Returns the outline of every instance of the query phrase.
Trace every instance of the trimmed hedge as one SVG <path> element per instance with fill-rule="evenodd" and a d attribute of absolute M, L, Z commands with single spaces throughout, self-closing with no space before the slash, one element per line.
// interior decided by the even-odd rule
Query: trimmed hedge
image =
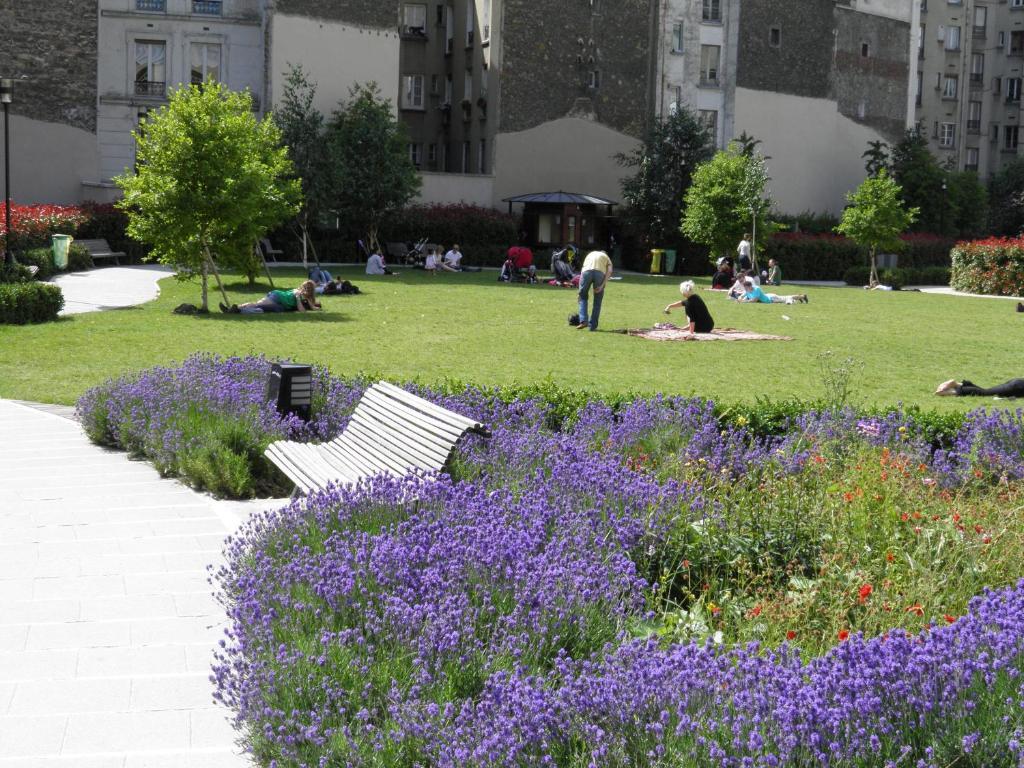
<path fill-rule="evenodd" d="M 16 257 L 19 263 L 28 266 L 35 266 L 39 269 L 36 275 L 36 279 L 41 280 L 46 280 L 53 276 L 57 271 L 54 262 L 51 248 L 46 248 L 40 247 L 18 253 Z"/>
<path fill-rule="evenodd" d="M 951 286 L 957 290 L 980 294 L 1018 296 L 1024 294 L 1024 238 L 993 238 L 978 241 L 958 243 L 952 253 Z"/>
<path fill-rule="evenodd" d="M 69 250 L 68 263 L 68 270 L 73 272 L 89 270 L 95 266 L 88 250 L 83 246 L 72 243 Z"/>
<path fill-rule="evenodd" d="M 0 265 L 0 284 L 11 283 L 24 283 L 31 282 L 35 279 L 28 267 L 17 263 L 8 265 L 6 264 Z"/>
<path fill-rule="evenodd" d="M 0 324 L 14 324 L 19 325 L 52 321 L 57 319 L 59 311 L 63 308 L 64 299 L 60 288 L 54 285 L 34 282 L 0 284 Z"/>
<path fill-rule="evenodd" d="M 483 266 L 500 266 L 504 261 L 507 248 L 519 242 L 520 223 L 517 218 L 496 210 L 471 205 L 460 204 L 456 205 L 414 205 L 389 214 L 382 223 L 379 237 L 380 241 L 416 242 L 426 236 L 431 243 L 443 244 L 446 248 L 458 242 L 468 264 Z"/>
<path fill-rule="evenodd" d="M 769 258 L 775 258 L 782 267 L 784 279 L 823 280 L 843 280 L 848 270 L 868 266 L 868 253 L 852 241 L 844 237 L 831 234 L 778 233 L 759 245 L 759 263 L 764 266 Z M 934 235 L 922 234 L 909 234 L 902 237 L 904 246 L 899 255 L 899 269 L 919 269 L 927 267 L 948 267 L 950 263 L 950 250 L 954 244 L 952 240 Z"/>
<path fill-rule="evenodd" d="M 890 285 L 897 289 L 902 288 L 907 285 L 948 285 L 950 281 L 950 269 L 946 267 L 923 267 L 919 268 L 908 268 L 884 269 L 879 271 L 879 280 L 884 285 Z M 848 269 L 842 278 L 849 285 L 857 286 L 869 284 L 870 270 L 866 265 Z"/>

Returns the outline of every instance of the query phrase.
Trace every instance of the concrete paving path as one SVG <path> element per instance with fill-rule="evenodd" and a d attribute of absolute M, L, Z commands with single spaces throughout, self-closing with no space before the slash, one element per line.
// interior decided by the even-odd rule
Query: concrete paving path
<path fill-rule="evenodd" d="M 173 273 L 170 268 L 159 265 L 142 265 L 123 267 L 108 267 L 58 275 L 50 281 L 60 287 L 65 299 L 65 306 L 60 315 L 68 315 L 134 306 L 150 301 L 158 297 L 160 292 L 157 281 Z"/>
<path fill-rule="evenodd" d="M 224 538 L 239 520 L 210 499 L 160 475 L 146 463 L 91 445 L 78 424 L 55 413 L 0 399 L 0 768 L 58 766 L 82 768 L 233 768 L 250 765 L 235 746 L 236 737 L 224 709 L 214 706 L 209 675 L 212 651 L 225 626 L 225 614 L 212 597 L 205 566 L 218 563 Z"/>

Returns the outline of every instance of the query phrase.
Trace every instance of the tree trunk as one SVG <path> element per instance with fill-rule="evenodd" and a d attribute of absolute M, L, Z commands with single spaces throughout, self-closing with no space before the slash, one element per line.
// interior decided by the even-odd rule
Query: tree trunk
<path fill-rule="evenodd" d="M 208 265 L 208 267 L 213 273 L 224 302 L 227 306 L 231 304 L 227 294 L 218 271 L 210 253 L 208 247 L 204 246 L 204 267 Z M 204 296 L 204 308 L 206 308 L 205 294 Z"/>
<path fill-rule="evenodd" d="M 870 250 L 870 266 L 869 287 L 874 288 L 878 283 L 878 279 L 875 248 L 873 246 Z"/>
<path fill-rule="evenodd" d="M 201 275 L 201 312 L 208 312 L 208 273 L 206 260 L 204 259 L 202 264 Z"/>

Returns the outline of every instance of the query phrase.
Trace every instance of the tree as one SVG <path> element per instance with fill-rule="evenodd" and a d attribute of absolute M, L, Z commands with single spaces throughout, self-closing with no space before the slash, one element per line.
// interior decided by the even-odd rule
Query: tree
<path fill-rule="evenodd" d="M 229 302 L 215 263 L 230 264 L 274 226 L 297 212 L 301 196 L 299 181 L 286 178 L 293 172 L 285 150 L 280 145 L 280 133 L 270 117 L 257 121 L 249 92 L 232 92 L 222 84 L 212 81 L 180 88 L 170 95 L 169 103 L 150 116 L 136 133 L 138 171 L 120 176 L 115 180 L 125 193 L 118 206 L 128 214 L 128 235 L 152 245 L 151 257 L 176 268 L 180 278 L 201 277 L 203 311 L 208 310 L 208 275 L 213 272 L 225 302 Z"/>
<path fill-rule="evenodd" d="M 907 208 L 902 204 L 900 187 L 884 168 L 876 176 L 865 179 L 856 191 L 847 194 L 848 205 L 836 230 L 869 250 L 870 270 L 869 283 L 873 286 L 878 283 L 876 255 L 879 249 L 899 249 L 902 245 L 900 236 L 916 218 L 919 212 L 917 208 Z"/>
<path fill-rule="evenodd" d="M 1017 159 L 1008 164 L 991 179 L 989 192 L 990 206 L 990 227 L 994 233 L 1011 236 L 1018 236 L 1024 229 L 1024 159 Z"/>
<path fill-rule="evenodd" d="M 744 156 L 741 145 L 733 142 L 727 150 L 716 153 L 711 160 L 699 166 L 694 173 L 693 182 L 685 196 L 685 209 L 680 230 L 694 241 L 710 246 L 713 255 L 730 252 L 737 241 L 754 226 L 763 231 L 766 223 L 765 218 L 771 202 L 764 197 L 764 184 L 767 179 L 762 156 Z"/>
<path fill-rule="evenodd" d="M 349 101 L 336 110 L 328 127 L 327 143 L 332 165 L 332 206 L 356 228 L 364 233 L 369 247 L 377 246 L 377 232 L 381 221 L 387 213 L 408 203 L 419 191 L 421 180 L 409 156 L 408 141 L 404 126 L 395 119 L 390 102 L 380 97 L 377 85 L 371 84 L 352 87 Z"/>
<path fill-rule="evenodd" d="M 680 106 L 663 121 L 656 121 L 649 131 L 642 145 L 629 154 L 618 154 L 615 159 L 621 166 L 636 169 L 635 174 L 622 180 L 622 193 L 630 219 L 656 242 L 669 242 L 677 235 L 685 194 L 691 183 L 693 172 L 699 164 L 711 158 L 714 151 L 712 138 L 693 112 Z"/>
<path fill-rule="evenodd" d="M 914 228 L 918 231 L 941 233 L 951 225 L 953 217 L 949 209 L 948 190 L 944 186 L 945 174 L 930 151 L 926 140 L 917 131 L 909 130 L 901 141 L 892 147 L 891 158 L 891 177 L 902 189 L 901 198 L 906 207 L 919 209 L 922 213 Z"/>
<path fill-rule="evenodd" d="M 880 140 L 868 141 L 868 147 L 862 155 L 865 160 L 865 170 L 869 176 L 876 176 L 883 169 L 890 170 L 889 145 Z"/>
<path fill-rule="evenodd" d="M 741 191 L 741 205 L 748 211 L 751 224 L 752 243 L 751 252 L 752 263 L 755 270 L 757 269 L 756 245 L 759 220 L 763 220 L 765 213 L 771 209 L 772 202 L 766 193 L 766 188 L 769 178 L 765 164 L 765 158 L 758 153 L 752 153 L 748 155 L 744 152 L 746 163 Z"/>
<path fill-rule="evenodd" d="M 988 194 L 986 188 L 980 181 L 976 173 L 968 171 L 959 172 L 953 171 L 946 174 L 947 188 L 947 200 L 950 211 L 952 227 L 958 237 L 973 238 L 983 235 L 987 227 L 988 209 Z"/>
<path fill-rule="evenodd" d="M 303 205 L 295 220 L 303 245 L 303 265 L 308 265 L 307 249 L 310 227 L 329 206 L 330 190 L 330 168 L 329 155 L 324 150 L 324 117 L 313 105 L 317 85 L 309 80 L 301 66 L 292 66 L 287 75 L 281 102 L 274 111 L 274 119 L 280 131 L 283 144 L 286 147 L 296 175 L 300 179 L 303 196 Z"/>
<path fill-rule="evenodd" d="M 741 153 L 748 157 L 752 157 L 757 150 L 758 145 L 762 144 L 762 141 L 749 134 L 744 129 L 740 135 L 733 140 L 739 145 Z"/>

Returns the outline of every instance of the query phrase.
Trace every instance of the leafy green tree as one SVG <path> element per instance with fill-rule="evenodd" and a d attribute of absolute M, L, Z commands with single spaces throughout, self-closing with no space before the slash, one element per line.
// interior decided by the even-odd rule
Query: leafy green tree
<path fill-rule="evenodd" d="M 952 222 L 951 228 L 957 237 L 974 238 L 986 233 L 988 215 L 988 191 L 979 179 L 976 173 L 968 171 L 960 172 L 953 171 L 946 174 L 947 188 L 947 201 Z"/>
<path fill-rule="evenodd" d="M 989 191 L 990 209 L 989 226 L 994 233 L 1011 236 L 1016 236 L 1024 230 L 1024 159 L 1016 159 L 1007 165 L 991 179 Z"/>
<path fill-rule="evenodd" d="M 631 153 L 616 155 L 616 161 L 625 168 L 635 169 L 635 174 L 622 180 L 622 195 L 627 207 L 627 216 L 656 243 L 667 243 L 677 236 L 685 194 L 692 181 L 692 175 L 697 166 L 711 158 L 714 152 L 713 139 L 692 111 L 680 106 L 663 121 L 655 121 L 642 144 Z"/>
<path fill-rule="evenodd" d="M 407 204 L 419 191 L 421 180 L 409 156 L 408 141 L 404 126 L 394 116 L 390 102 L 380 97 L 376 83 L 352 87 L 349 101 L 336 110 L 328 126 L 327 143 L 332 165 L 332 207 L 355 228 L 364 233 L 369 247 L 377 246 L 377 234 L 380 223 L 386 214 Z"/>
<path fill-rule="evenodd" d="M 734 141 L 726 150 L 716 153 L 713 158 L 696 169 L 692 184 L 686 193 L 681 231 L 692 240 L 710 247 L 712 255 L 729 253 L 744 233 L 756 227 L 758 231 L 765 231 L 767 214 L 771 202 L 764 196 L 764 184 L 767 179 L 762 158 L 758 155 L 745 156 L 740 145 Z"/>
<path fill-rule="evenodd" d="M 883 169 L 890 170 L 889 145 L 880 140 L 868 141 L 868 147 L 862 155 L 865 160 L 865 170 L 869 176 L 876 176 Z"/>
<path fill-rule="evenodd" d="M 308 79 L 301 65 L 290 67 L 286 80 L 281 102 L 275 109 L 273 115 L 297 177 L 301 182 L 303 197 L 303 205 L 295 220 L 303 246 L 303 264 L 308 265 L 307 246 L 311 245 L 310 228 L 329 207 L 331 185 L 330 180 L 331 168 L 329 154 L 324 151 L 324 117 L 313 104 L 317 85 Z"/>
<path fill-rule="evenodd" d="M 769 178 L 765 164 L 765 158 L 758 153 L 745 154 L 746 160 L 743 182 L 741 189 L 741 205 L 748 211 L 751 224 L 752 243 L 751 254 L 753 268 L 757 271 L 757 252 L 756 245 L 759 228 L 757 222 L 765 222 L 765 216 L 771 208 L 772 201 L 767 195 L 767 183 Z M 762 234 L 768 234 L 763 230 L 764 224 L 762 223 Z"/>
<path fill-rule="evenodd" d="M 907 208 L 918 208 L 921 214 L 914 227 L 915 231 L 941 233 L 950 227 L 954 219 L 949 207 L 948 190 L 944 188 L 945 174 L 928 147 L 927 141 L 917 131 L 909 130 L 901 141 L 892 147 L 891 158 L 891 176 L 902 189 L 901 198 Z"/>
<path fill-rule="evenodd" d="M 898 249 L 902 247 L 900 236 L 911 225 L 920 211 L 916 208 L 906 208 L 901 200 L 899 184 L 883 168 L 876 176 L 865 179 L 856 191 L 847 194 L 848 204 L 836 231 L 850 238 L 860 245 L 868 249 L 870 265 L 869 283 L 873 286 L 878 283 L 877 266 L 877 253 L 879 249 Z"/>
<path fill-rule="evenodd" d="M 277 128 L 270 116 L 257 121 L 249 92 L 233 92 L 222 84 L 210 81 L 204 84 L 181 87 L 170 95 L 169 103 L 150 116 L 136 134 L 138 169 L 115 179 L 125 194 L 118 206 L 128 214 L 128 235 L 153 246 L 151 257 L 176 268 L 180 278 L 201 277 L 203 311 L 208 310 L 208 275 L 213 272 L 225 302 L 229 302 L 219 275 L 217 261 L 229 266 L 270 229 L 298 211 L 302 191 L 298 180 L 288 178 L 293 172 Z"/>

